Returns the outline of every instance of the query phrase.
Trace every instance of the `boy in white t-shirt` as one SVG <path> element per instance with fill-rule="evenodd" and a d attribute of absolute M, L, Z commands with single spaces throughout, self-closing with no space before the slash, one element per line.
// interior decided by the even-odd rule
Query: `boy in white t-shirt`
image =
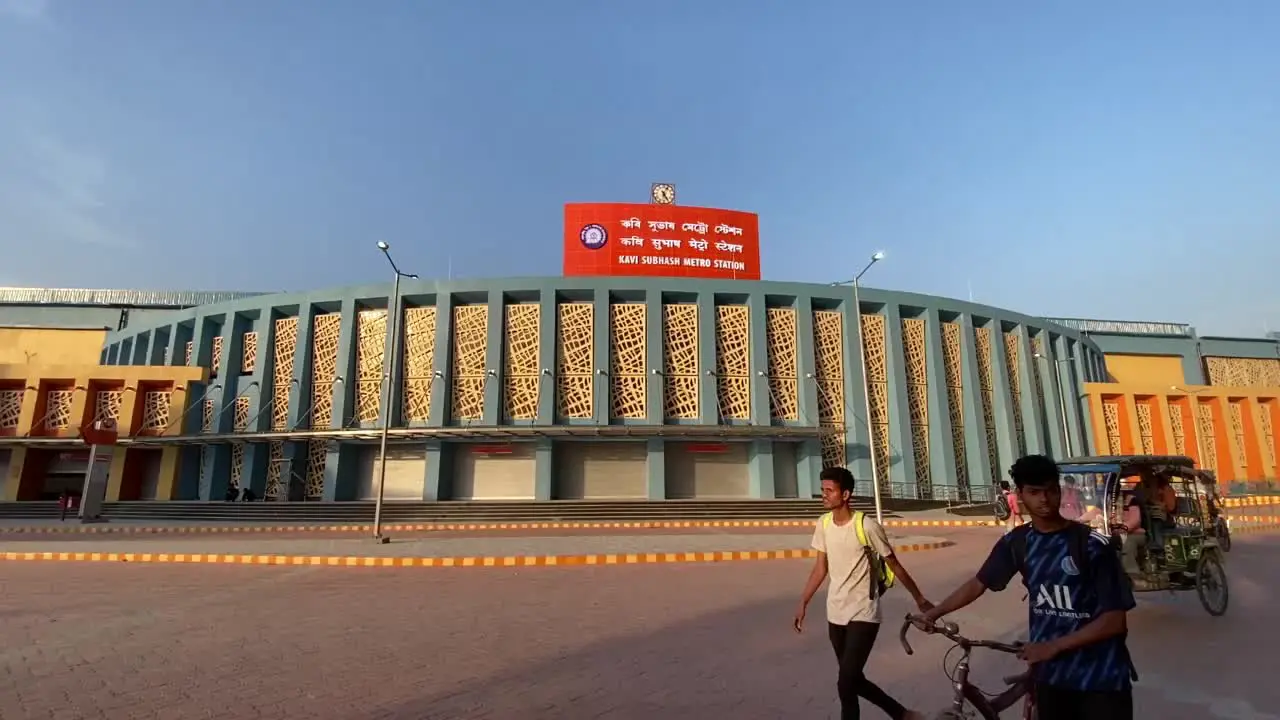
<path fill-rule="evenodd" d="M 859 698 L 865 698 L 896 720 L 924 720 L 924 715 L 907 709 L 867 678 L 864 670 L 880 628 L 881 613 L 877 574 L 872 563 L 877 558 L 892 570 L 897 580 L 911 595 L 922 613 L 934 607 L 922 594 L 911 576 L 898 560 L 883 528 L 874 518 L 852 513 L 848 506 L 854 492 L 854 477 L 843 467 L 825 468 L 820 475 L 824 507 L 830 512 L 817 523 L 812 541 L 817 558 L 804 589 L 793 623 L 796 633 L 802 632 L 808 603 L 826 579 L 830 578 L 826 602 L 830 639 L 839 663 L 838 690 L 842 708 L 841 720 L 855 720 L 860 717 Z M 861 517 L 866 545 L 861 541 L 854 520 Z"/>

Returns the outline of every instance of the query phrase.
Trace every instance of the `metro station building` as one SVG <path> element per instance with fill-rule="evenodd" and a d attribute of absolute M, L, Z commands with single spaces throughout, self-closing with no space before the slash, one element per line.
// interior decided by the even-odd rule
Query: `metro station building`
<path fill-rule="evenodd" d="M 387 500 L 756 499 L 811 497 L 822 466 L 847 465 L 869 496 L 873 477 L 887 498 L 956 502 L 984 502 L 1015 457 L 1032 452 L 1066 455 L 1144 452 L 1190 454 L 1229 483 L 1264 482 L 1277 477 L 1275 429 L 1280 423 L 1280 343 L 1274 338 L 1203 338 L 1187 325 L 1045 318 L 947 298 L 862 287 L 857 307 L 850 287 L 761 281 L 754 215 L 667 205 L 567 206 L 564 277 L 450 281 L 404 280 L 395 299 L 391 283 L 282 294 L 0 289 L 0 497 L 7 501 L 47 499 L 83 476 L 85 449 L 76 429 L 112 419 L 122 435 L 113 452 L 107 500 L 222 500 L 229 486 L 248 487 L 269 501 L 353 501 L 373 498 L 383 423 L 388 421 Z"/>

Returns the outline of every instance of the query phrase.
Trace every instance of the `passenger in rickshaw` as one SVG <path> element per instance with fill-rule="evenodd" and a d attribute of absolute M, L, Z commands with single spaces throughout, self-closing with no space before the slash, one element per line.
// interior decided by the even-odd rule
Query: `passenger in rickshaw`
<path fill-rule="evenodd" d="M 1164 549 L 1165 536 L 1177 528 L 1174 521 L 1178 508 L 1178 501 L 1176 493 L 1166 477 L 1144 473 L 1138 486 L 1126 504 L 1126 515 L 1133 506 L 1139 514 L 1139 521 L 1148 530 L 1147 545 L 1149 552 L 1153 553 L 1157 565 L 1163 565 L 1165 556 Z"/>
<path fill-rule="evenodd" d="M 1062 488 L 1060 512 L 1064 518 L 1088 524 L 1082 517 L 1085 513 L 1085 500 L 1084 495 L 1077 483 L 1076 476 L 1068 474 L 1062 477 Z"/>

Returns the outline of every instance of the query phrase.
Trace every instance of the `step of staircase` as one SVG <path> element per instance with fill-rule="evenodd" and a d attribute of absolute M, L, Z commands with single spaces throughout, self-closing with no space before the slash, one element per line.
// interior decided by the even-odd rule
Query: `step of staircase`
<path fill-rule="evenodd" d="M 508 501 L 386 502 L 383 507 L 383 521 L 389 523 L 602 522 L 705 520 L 794 520 L 815 518 L 823 512 L 820 500 L 776 500 L 566 501 Z M 301 502 L 285 503 L 263 502 L 246 503 L 169 501 L 105 502 L 102 515 L 109 520 L 140 522 L 207 523 L 281 523 L 314 524 L 370 523 L 374 516 L 373 502 Z M 49 502 L 0 503 L 0 520 L 51 519 L 58 517 L 57 503 Z M 856 501 L 855 509 L 872 510 L 871 502 Z"/>

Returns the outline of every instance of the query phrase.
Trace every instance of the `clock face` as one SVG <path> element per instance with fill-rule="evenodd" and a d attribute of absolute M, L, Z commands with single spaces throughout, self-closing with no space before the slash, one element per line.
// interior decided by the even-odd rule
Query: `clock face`
<path fill-rule="evenodd" d="M 657 183 L 652 186 L 651 195 L 653 202 L 659 204 L 673 204 L 675 197 L 675 190 L 674 185 L 667 183 Z"/>

